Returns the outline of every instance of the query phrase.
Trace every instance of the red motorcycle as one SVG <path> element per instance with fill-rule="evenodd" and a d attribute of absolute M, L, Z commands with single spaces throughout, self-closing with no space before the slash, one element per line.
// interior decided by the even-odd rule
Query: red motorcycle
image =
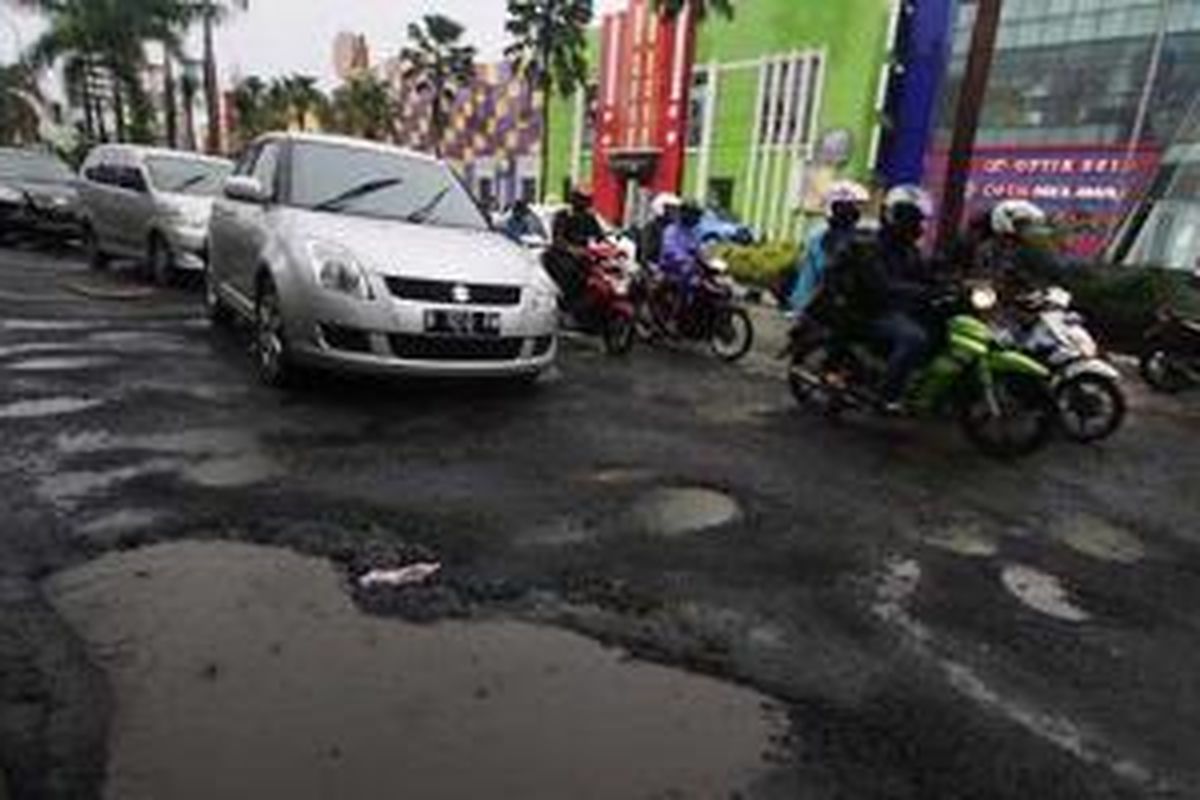
<path fill-rule="evenodd" d="M 581 295 L 569 312 L 577 327 L 588 333 L 601 336 L 607 352 L 611 355 L 624 355 L 630 352 L 635 340 L 635 306 L 630 295 L 630 268 L 628 255 L 614 244 L 607 242 L 594 242 L 587 247 L 585 258 L 586 273 Z"/>

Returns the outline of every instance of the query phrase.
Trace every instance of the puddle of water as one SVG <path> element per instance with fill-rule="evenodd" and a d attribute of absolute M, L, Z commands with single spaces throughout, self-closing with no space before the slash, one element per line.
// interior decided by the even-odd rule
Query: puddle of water
<path fill-rule="evenodd" d="M 147 509 L 122 509 L 96 518 L 79 527 L 79 532 L 88 536 L 105 536 L 141 530 L 151 527 L 163 519 L 164 515 L 160 512 Z"/>
<path fill-rule="evenodd" d="M 973 521 L 948 523 L 920 533 L 918 538 L 927 545 L 963 556 L 978 558 L 987 558 L 995 555 L 998 550 L 998 543 L 984 531 L 982 525 Z"/>
<path fill-rule="evenodd" d="M 283 474 L 283 469 L 278 463 L 261 452 L 253 451 L 232 456 L 207 459 L 183 466 L 181 473 L 185 479 L 197 485 L 209 488 L 233 488 L 249 486 L 278 477 Z"/>
<path fill-rule="evenodd" d="M 61 352 L 74 350 L 78 349 L 78 345 L 64 342 L 26 342 L 17 344 L 0 347 L 0 358 L 4 358 L 32 354 Z"/>
<path fill-rule="evenodd" d="M 740 517 L 741 511 L 736 501 L 727 495 L 707 488 L 666 488 L 652 491 L 638 500 L 629 512 L 629 520 L 634 528 L 643 532 L 669 537 L 704 531 L 731 523 Z"/>
<path fill-rule="evenodd" d="M 175 432 L 137 435 L 117 435 L 102 431 L 60 435 L 56 440 L 57 449 L 64 454 L 86 454 L 120 450 L 141 450 L 164 454 L 196 456 L 209 455 L 233 455 L 257 448 L 257 441 L 254 435 L 248 431 L 232 429 L 188 429 Z"/>
<path fill-rule="evenodd" d="M 9 364 L 6 368 L 13 371 L 34 372 L 75 371 L 94 369 L 111 365 L 114 360 L 105 358 L 93 357 L 49 357 L 45 358 L 30 359 Z"/>
<path fill-rule="evenodd" d="M 87 330 L 104 327 L 105 323 L 80 320 L 32 319 L 9 319 L 0 321 L 0 330 L 41 332 L 42 331 L 66 331 Z"/>
<path fill-rule="evenodd" d="M 87 497 L 135 479 L 154 474 L 170 473 L 180 468 L 176 461 L 158 459 L 113 469 L 71 472 L 59 472 L 40 481 L 36 491 L 39 497 L 59 507 L 70 509 Z"/>
<path fill-rule="evenodd" d="M 69 414 L 81 412 L 101 405 L 104 401 L 91 398 L 67 397 L 50 397 L 41 399 L 17 401 L 0 407 L 0 420 L 7 419 L 31 419 Z"/>
<path fill-rule="evenodd" d="M 1145 547 L 1137 536 L 1101 518 L 1085 514 L 1078 514 L 1058 521 L 1051 527 L 1051 535 L 1060 542 L 1082 554 L 1100 560 L 1124 564 L 1134 564 L 1145 558 Z"/>
<path fill-rule="evenodd" d="M 399 795 L 415 797 L 727 797 L 750 783 L 766 769 L 762 757 L 783 721 L 764 708 L 762 695 L 704 677 L 623 659 L 621 654 L 573 634 L 509 621 L 419 626 L 361 615 L 343 593 L 338 573 L 326 562 L 276 550 L 231 543 L 181 543 L 110 556 L 53 578 L 48 587 L 53 602 L 108 674 L 118 710 L 111 739 L 106 798 L 170 797 L 174 800 L 244 797 L 324 798 Z"/>
<path fill-rule="evenodd" d="M 1001 577 L 1006 589 L 1026 605 L 1043 614 L 1065 621 L 1078 623 L 1090 620 L 1090 615 L 1083 609 L 1071 602 L 1064 586 L 1057 577 L 1025 565 L 1016 564 L 1005 567 Z"/>

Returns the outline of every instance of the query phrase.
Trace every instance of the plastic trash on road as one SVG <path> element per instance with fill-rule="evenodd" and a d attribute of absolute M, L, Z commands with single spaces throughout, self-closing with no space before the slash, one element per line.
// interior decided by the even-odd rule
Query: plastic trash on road
<path fill-rule="evenodd" d="M 377 569 L 369 571 L 358 578 L 358 585 L 363 588 L 369 588 L 382 586 L 393 587 L 422 584 L 441 570 L 441 564 L 434 562 L 421 562 L 394 569 Z"/>

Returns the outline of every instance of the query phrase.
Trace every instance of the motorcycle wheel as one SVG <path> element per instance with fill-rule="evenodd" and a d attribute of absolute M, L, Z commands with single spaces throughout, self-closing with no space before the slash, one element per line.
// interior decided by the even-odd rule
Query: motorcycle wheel
<path fill-rule="evenodd" d="M 1176 394 L 1188 388 L 1190 382 L 1182 369 L 1175 363 L 1175 359 L 1168 350 L 1160 346 L 1152 346 L 1141 354 L 1139 363 L 1140 373 L 1147 384 L 1154 390 L 1168 394 Z"/>
<path fill-rule="evenodd" d="M 718 310 L 710 338 L 710 345 L 714 353 L 720 358 L 730 363 L 738 361 L 746 355 L 752 347 L 754 339 L 754 327 L 748 314 L 744 309 L 737 307 L 729 307 Z"/>
<path fill-rule="evenodd" d="M 637 332 L 634 320 L 629 317 L 618 315 L 612 315 L 605 319 L 603 329 L 603 338 L 606 351 L 609 355 L 618 356 L 628 355 L 634 344 Z"/>
<path fill-rule="evenodd" d="M 1117 382 L 1105 376 L 1093 374 L 1081 374 L 1063 383 L 1054 393 L 1060 424 L 1064 433 L 1070 440 L 1084 444 L 1093 443 L 1107 438 L 1115 433 L 1123 423 L 1127 410 L 1127 404 L 1123 391 Z"/>
<path fill-rule="evenodd" d="M 788 383 L 793 396 L 800 407 L 817 411 L 831 418 L 837 417 L 843 409 L 843 405 L 836 389 L 828 384 L 825 378 L 830 357 L 828 343 L 824 341 L 817 342 L 813 341 L 797 346 L 793 353 L 788 372 Z"/>
<path fill-rule="evenodd" d="M 1047 386 L 1037 377 L 1014 373 L 1001 373 L 994 376 L 994 393 L 999 413 L 995 414 L 982 387 L 968 395 L 960 405 L 959 420 L 965 435 L 980 451 L 992 457 L 1006 459 L 1030 455 L 1043 447 L 1048 441 L 1057 421 L 1057 410 Z"/>

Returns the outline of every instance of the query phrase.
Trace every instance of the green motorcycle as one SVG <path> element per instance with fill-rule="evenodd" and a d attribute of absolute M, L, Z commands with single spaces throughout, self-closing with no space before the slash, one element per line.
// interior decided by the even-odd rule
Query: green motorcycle
<path fill-rule="evenodd" d="M 910 412 L 923 417 L 954 417 L 969 440 L 989 457 L 1010 458 L 1031 454 L 1046 444 L 1055 428 L 1056 413 L 1051 390 L 1051 373 L 1041 364 L 1017 350 L 999 344 L 990 326 L 978 316 L 996 306 L 996 293 L 988 286 L 957 288 L 932 301 L 925 324 L 940 344 L 940 351 L 911 379 L 905 405 Z M 848 411 L 874 411 L 883 407 L 879 391 L 886 368 L 886 356 L 882 349 L 865 340 L 840 342 L 820 324 L 805 318 L 793 329 L 788 354 L 790 358 L 789 383 L 797 402 L 835 419 Z"/>

